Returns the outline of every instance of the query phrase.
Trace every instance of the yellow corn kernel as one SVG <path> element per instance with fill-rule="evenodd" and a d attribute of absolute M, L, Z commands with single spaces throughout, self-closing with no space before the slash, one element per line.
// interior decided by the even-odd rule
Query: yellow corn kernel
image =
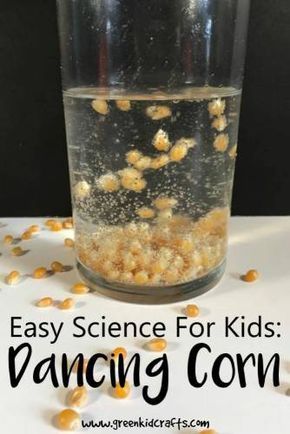
<path fill-rule="evenodd" d="M 51 265 L 51 267 L 52 271 L 57 272 L 62 272 L 64 268 L 63 264 L 57 261 L 54 261 Z"/>
<path fill-rule="evenodd" d="M 70 219 L 65 219 L 67 220 L 63 221 L 62 225 L 64 229 L 72 229 L 73 227 L 73 221 Z"/>
<path fill-rule="evenodd" d="M 29 231 L 25 231 L 21 236 L 22 241 L 23 240 L 27 240 L 31 239 L 32 235 L 33 234 Z"/>
<path fill-rule="evenodd" d="M 47 273 L 47 269 L 44 267 L 40 267 L 36 269 L 35 269 L 33 273 L 33 278 L 37 279 L 41 279 L 45 277 L 46 277 Z"/>
<path fill-rule="evenodd" d="M 18 283 L 20 278 L 20 273 L 17 271 L 12 271 L 6 276 L 5 281 L 8 285 L 13 285 Z"/>
<path fill-rule="evenodd" d="M 220 134 L 215 138 L 213 146 L 219 152 L 224 152 L 227 150 L 229 143 L 229 138 L 228 134 Z"/>
<path fill-rule="evenodd" d="M 63 225 L 62 222 L 58 221 L 56 221 L 50 226 L 50 230 L 54 232 L 58 232 L 62 230 L 63 229 Z"/>
<path fill-rule="evenodd" d="M 68 400 L 68 402 L 69 406 L 73 407 L 77 407 L 80 408 L 86 406 L 86 405 L 88 402 L 88 392 L 85 386 L 81 386 L 83 387 L 77 387 L 73 389 L 69 395 Z"/>
<path fill-rule="evenodd" d="M 167 209 L 160 211 L 158 214 L 158 220 L 160 223 L 171 219 L 173 215 L 173 213 L 171 209 Z"/>
<path fill-rule="evenodd" d="M 49 219 L 45 222 L 45 226 L 49 227 L 54 224 L 55 220 L 53 219 Z"/>
<path fill-rule="evenodd" d="M 60 412 L 57 416 L 56 420 L 57 424 L 57 426 L 60 430 L 71 431 L 75 431 L 79 429 L 80 427 L 80 416 L 75 410 L 69 409 L 65 409 Z"/>
<path fill-rule="evenodd" d="M 67 247 L 72 248 L 74 247 L 74 240 L 70 238 L 66 238 L 64 241 L 64 245 Z"/>
<path fill-rule="evenodd" d="M 232 146 L 228 152 L 228 154 L 231 159 L 235 159 L 237 156 L 237 144 L 233 145 L 235 146 Z"/>
<path fill-rule="evenodd" d="M 153 146 L 159 151 L 168 151 L 171 145 L 168 134 L 163 130 L 161 129 L 159 129 L 157 133 L 155 135 L 152 142 Z"/>
<path fill-rule="evenodd" d="M 161 273 L 164 271 L 165 271 L 169 264 L 167 260 L 165 258 L 161 258 L 157 260 L 152 261 L 151 269 L 152 273 L 157 274 Z"/>
<path fill-rule="evenodd" d="M 97 181 L 98 188 L 103 191 L 108 192 L 114 192 L 120 189 L 120 181 L 117 175 L 116 175 L 112 173 L 108 173 L 100 177 Z"/>
<path fill-rule="evenodd" d="M 130 111 L 131 107 L 131 102 L 128 100 L 117 100 L 116 103 L 117 108 L 122 111 L 126 111 L 124 112 Z"/>
<path fill-rule="evenodd" d="M 194 247 L 194 245 L 193 240 L 189 239 L 180 239 L 182 240 L 178 240 L 178 244 L 180 252 L 183 252 L 181 253 L 186 254 L 192 251 Z"/>
<path fill-rule="evenodd" d="M 136 211 L 136 214 L 141 218 L 146 219 L 150 219 L 154 217 L 155 215 L 155 211 L 152 209 L 146 207 L 142 207 Z"/>
<path fill-rule="evenodd" d="M 74 194 L 77 199 L 81 200 L 89 196 L 91 189 L 90 183 L 89 185 L 88 182 L 84 181 L 79 181 L 74 187 Z"/>
<path fill-rule="evenodd" d="M 75 304 L 73 299 L 72 298 L 68 298 L 64 300 L 58 304 L 58 308 L 62 310 L 68 310 L 73 308 Z"/>
<path fill-rule="evenodd" d="M 176 199 L 164 196 L 161 196 L 159 197 L 152 202 L 157 209 L 162 210 L 170 209 L 177 205 L 178 201 Z"/>
<path fill-rule="evenodd" d="M 121 181 L 122 185 L 124 188 L 132 191 L 139 192 L 143 190 L 146 187 L 147 183 L 143 178 L 134 179 L 124 178 Z"/>
<path fill-rule="evenodd" d="M 109 109 L 108 104 L 105 100 L 93 100 L 91 104 L 93 109 L 100 114 L 105 115 L 106 115 L 109 113 Z"/>
<path fill-rule="evenodd" d="M 259 274 L 257 270 L 252 269 L 248 271 L 247 272 L 245 275 L 241 276 L 241 279 L 246 282 L 249 283 L 256 281 L 259 277 Z"/>
<path fill-rule="evenodd" d="M 90 290 L 88 286 L 81 282 L 74 284 L 71 290 L 72 293 L 80 295 L 85 294 L 87 294 L 89 291 Z"/>
<path fill-rule="evenodd" d="M 150 168 L 151 167 L 151 163 L 152 159 L 151 158 L 147 156 L 142 156 L 134 165 L 134 167 L 138 170 L 143 171 Z"/>
<path fill-rule="evenodd" d="M 175 162 L 179 162 L 180 161 L 187 155 L 188 149 L 186 145 L 184 144 L 175 144 L 171 149 L 169 153 L 170 160 Z"/>
<path fill-rule="evenodd" d="M 116 347 L 118 348 L 115 348 L 112 352 L 113 357 L 116 359 L 120 358 L 119 357 L 119 355 L 122 355 L 124 359 L 127 357 L 127 352 L 125 348 L 121 347 Z"/>
<path fill-rule="evenodd" d="M 220 98 L 216 99 L 215 99 L 208 104 L 208 110 L 210 115 L 213 116 L 221 116 L 224 112 L 226 107 L 226 103 L 225 100 L 221 100 Z"/>
<path fill-rule="evenodd" d="M 115 398 L 120 399 L 124 399 L 128 397 L 131 391 L 130 385 L 127 381 L 124 386 L 125 387 L 120 387 L 122 386 L 118 383 L 114 389 L 113 390 L 113 394 Z"/>
<path fill-rule="evenodd" d="M 197 305 L 193 304 L 190 304 L 186 306 L 185 311 L 186 316 L 191 317 L 197 317 L 199 315 L 200 311 L 199 307 Z"/>
<path fill-rule="evenodd" d="M 134 282 L 138 285 L 142 285 L 147 283 L 149 279 L 148 274 L 147 272 L 143 271 L 138 271 L 134 276 Z"/>
<path fill-rule="evenodd" d="M 151 162 L 150 168 L 156 170 L 157 170 L 167 165 L 170 161 L 170 159 L 168 155 L 167 154 L 163 154 L 157 157 L 152 159 Z"/>
<path fill-rule="evenodd" d="M 39 225 L 31 225 L 28 229 L 28 231 L 32 233 L 36 233 L 40 232 L 40 228 Z"/>
<path fill-rule="evenodd" d="M 19 247 L 16 247 L 12 249 L 11 250 L 11 254 L 14 256 L 21 256 L 25 253 L 24 252 L 21 247 L 17 246 Z"/>
<path fill-rule="evenodd" d="M 174 268 L 175 267 L 170 267 L 169 269 L 164 272 L 163 277 L 166 283 L 175 283 L 178 281 L 179 277 L 179 273 L 178 269 Z"/>
<path fill-rule="evenodd" d="M 8 245 L 10 245 L 13 241 L 14 240 L 13 236 L 9 235 L 6 235 L 3 240 L 4 243 Z"/>
<path fill-rule="evenodd" d="M 128 152 L 127 151 L 126 157 L 126 161 L 130 164 L 134 165 L 143 155 L 140 151 L 136 150 L 132 150 Z"/>
<path fill-rule="evenodd" d="M 146 343 L 146 347 L 148 350 L 156 352 L 160 352 L 164 351 L 167 347 L 167 342 L 165 339 L 161 338 L 155 338 Z"/>
<path fill-rule="evenodd" d="M 53 305 L 53 299 L 50 297 L 45 297 L 41 299 L 36 302 L 36 306 L 41 308 L 45 308 L 50 307 Z"/>
<path fill-rule="evenodd" d="M 220 116 L 215 118 L 212 123 L 212 128 L 216 129 L 217 131 L 221 132 L 225 130 L 227 126 L 227 120 L 225 116 L 223 115 Z"/>
<path fill-rule="evenodd" d="M 154 105 L 147 108 L 146 111 L 147 116 L 151 118 L 153 120 L 160 120 L 167 117 L 170 117 L 172 114 L 170 107 L 162 105 L 156 106 L 158 105 Z"/>

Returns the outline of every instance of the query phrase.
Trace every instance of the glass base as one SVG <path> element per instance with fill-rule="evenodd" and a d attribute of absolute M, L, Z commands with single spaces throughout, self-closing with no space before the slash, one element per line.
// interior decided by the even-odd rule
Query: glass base
<path fill-rule="evenodd" d="M 126 285 L 121 283 L 111 282 L 105 280 L 85 267 L 79 262 L 77 262 L 77 267 L 82 279 L 87 283 L 89 287 L 104 295 L 118 300 L 132 303 L 149 304 L 163 304 L 176 302 L 186 300 L 200 295 L 212 289 L 221 279 L 224 273 L 225 267 L 225 261 L 209 273 L 202 277 L 186 283 L 176 285 L 160 287 L 160 286 L 147 286 L 142 287 L 135 285 Z"/>

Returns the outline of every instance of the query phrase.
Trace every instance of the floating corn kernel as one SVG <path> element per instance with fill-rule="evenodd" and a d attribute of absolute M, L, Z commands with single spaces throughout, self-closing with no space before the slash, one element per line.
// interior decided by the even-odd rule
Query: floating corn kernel
<path fill-rule="evenodd" d="M 102 175 L 97 181 L 98 188 L 106 192 L 114 192 L 120 189 L 120 181 L 117 175 L 116 175 L 112 173 L 107 173 L 109 174 Z"/>
<path fill-rule="evenodd" d="M 75 247 L 74 246 L 74 240 L 70 238 L 65 238 L 64 243 L 65 246 L 71 248 Z"/>
<path fill-rule="evenodd" d="M 220 116 L 215 118 L 212 123 L 212 128 L 216 129 L 217 131 L 221 132 L 225 130 L 227 126 L 227 120 L 225 116 L 223 115 Z"/>
<path fill-rule="evenodd" d="M 47 273 L 47 269 L 44 267 L 40 267 L 36 269 L 35 269 L 33 273 L 33 278 L 37 279 L 41 279 L 45 277 L 46 277 Z"/>
<path fill-rule="evenodd" d="M 89 360 L 87 359 L 83 359 L 83 373 L 86 373 L 87 368 Z M 79 365 L 79 361 L 75 362 L 72 368 L 72 372 L 77 373 L 78 371 Z"/>
<path fill-rule="evenodd" d="M 154 217 L 155 215 L 155 211 L 152 209 L 146 207 L 142 207 L 136 211 L 136 214 L 141 218 L 146 219 L 150 219 Z"/>
<path fill-rule="evenodd" d="M 216 99 L 215 99 L 208 104 L 208 110 L 210 115 L 213 116 L 220 116 L 224 113 L 226 105 L 226 104 L 225 100 L 221 100 L 220 98 Z"/>
<path fill-rule="evenodd" d="M 83 294 L 87 294 L 89 291 L 89 287 L 83 283 L 81 282 L 74 284 L 71 290 L 72 293 L 81 295 Z"/>
<path fill-rule="evenodd" d="M 171 145 L 168 134 L 163 130 L 161 129 L 159 129 L 157 133 L 155 135 L 152 142 L 153 146 L 159 151 L 168 151 Z"/>
<path fill-rule="evenodd" d="M 31 225 L 28 229 L 29 232 L 32 233 L 36 233 L 40 232 L 40 228 L 39 225 Z"/>
<path fill-rule="evenodd" d="M 150 168 L 151 167 L 151 163 L 152 159 L 151 158 L 147 156 L 142 156 L 135 164 L 134 162 L 134 167 L 138 170 L 143 171 Z"/>
<path fill-rule="evenodd" d="M 58 308 L 62 310 L 68 310 L 73 308 L 75 304 L 73 299 L 72 298 L 68 298 L 64 300 L 58 304 Z"/>
<path fill-rule="evenodd" d="M 227 150 L 229 143 L 229 138 L 228 134 L 220 134 L 215 138 L 213 146 L 219 152 L 224 152 Z"/>
<path fill-rule="evenodd" d="M 128 100 L 116 100 L 116 105 L 119 110 L 127 112 L 128 111 L 130 111 L 131 107 L 131 102 Z"/>
<path fill-rule="evenodd" d="M 49 219 L 45 222 L 45 226 L 49 227 L 53 225 L 55 222 L 55 220 L 53 219 Z"/>
<path fill-rule="evenodd" d="M 186 306 L 185 311 L 186 316 L 191 317 L 197 317 L 199 315 L 200 311 L 198 306 L 194 304 L 190 304 Z"/>
<path fill-rule="evenodd" d="M 154 105 L 156 106 L 151 106 L 146 109 L 146 113 L 148 117 L 149 117 L 153 120 L 160 120 L 167 117 L 171 116 L 172 114 L 170 107 L 159 105 L 161 106 Z"/>
<path fill-rule="evenodd" d="M 137 170 L 133 168 L 126 168 L 119 172 L 121 177 L 121 183 L 124 188 L 132 191 L 139 192 L 145 188 L 147 183 L 146 182 L 142 177 L 142 173 Z"/>
<path fill-rule="evenodd" d="M 105 100 L 93 100 L 91 104 L 93 109 L 100 114 L 105 115 L 106 115 L 109 113 L 109 109 L 108 104 Z"/>
<path fill-rule="evenodd" d="M 21 256 L 25 254 L 25 252 L 22 248 L 18 246 L 19 247 L 16 247 L 11 250 L 11 254 L 14 256 Z"/>
<path fill-rule="evenodd" d="M 158 221 L 162 222 L 166 220 L 170 220 L 172 218 L 173 214 L 172 210 L 170 209 L 165 209 L 159 212 L 157 217 L 158 219 Z"/>
<path fill-rule="evenodd" d="M 19 281 L 20 277 L 20 273 L 17 271 L 12 271 L 6 276 L 5 280 L 6 284 L 11 285 L 17 284 Z"/>
<path fill-rule="evenodd" d="M 112 354 L 116 360 L 117 359 L 119 358 L 119 355 L 122 355 L 124 359 L 125 358 L 127 357 L 127 352 L 125 348 L 121 347 L 119 347 L 115 348 L 112 352 Z"/>
<path fill-rule="evenodd" d="M 60 430 L 71 431 L 75 431 L 79 429 L 81 424 L 80 421 L 80 416 L 75 410 L 69 409 L 65 409 L 58 414 L 56 420 L 57 426 Z"/>
<path fill-rule="evenodd" d="M 88 402 L 88 392 L 84 385 L 81 387 L 77 387 L 73 389 L 69 395 L 68 400 L 68 405 L 72 407 L 76 407 L 80 408 L 86 406 L 86 405 Z"/>
<path fill-rule="evenodd" d="M 150 168 L 156 170 L 157 170 L 167 165 L 170 161 L 170 159 L 168 155 L 167 154 L 163 154 L 155 158 L 151 159 L 151 163 Z"/>
<path fill-rule="evenodd" d="M 118 383 L 114 389 L 113 388 L 113 393 L 114 397 L 120 399 L 124 399 L 128 397 L 131 391 L 130 385 L 127 381 L 124 386 L 125 387 L 120 387 L 122 386 Z"/>
<path fill-rule="evenodd" d="M 21 236 L 22 241 L 23 240 L 27 240 L 31 239 L 32 235 L 33 234 L 29 231 L 25 231 Z"/>
<path fill-rule="evenodd" d="M 80 200 L 85 198 L 90 195 L 91 186 L 85 181 L 79 181 L 74 187 L 74 193 L 76 198 Z"/>
<path fill-rule="evenodd" d="M 241 279 L 246 282 L 250 283 L 255 281 L 259 278 L 259 274 L 257 270 L 253 269 L 252 269 L 248 271 L 247 272 L 245 275 L 241 276 Z"/>
<path fill-rule="evenodd" d="M 53 305 L 53 299 L 50 297 L 45 297 L 41 299 L 36 302 L 36 306 L 41 308 L 45 308 L 50 307 Z"/>
<path fill-rule="evenodd" d="M 167 346 L 167 342 L 165 339 L 161 338 L 155 338 L 146 343 L 146 349 L 156 352 L 160 352 L 165 350 Z"/>
<path fill-rule="evenodd" d="M 147 283 L 149 279 L 148 274 L 147 272 L 143 271 L 138 271 L 134 276 L 134 282 L 139 285 L 142 285 Z"/>
<path fill-rule="evenodd" d="M 170 160 L 174 162 L 178 162 L 182 160 L 187 154 L 189 149 L 195 145 L 196 143 L 194 139 L 187 139 L 181 138 L 183 139 L 178 140 L 175 144 L 170 150 L 169 154 Z"/>
<path fill-rule="evenodd" d="M 140 151 L 136 150 L 132 150 L 128 152 L 127 151 L 126 157 L 126 161 L 130 164 L 134 165 L 143 155 Z"/>
<path fill-rule="evenodd" d="M 66 219 L 66 220 L 62 222 L 62 225 L 64 229 L 72 229 L 73 227 L 73 223 L 72 219 Z"/>
<path fill-rule="evenodd" d="M 54 261 L 51 265 L 51 269 L 55 272 L 62 272 L 64 268 L 63 264 L 57 261 Z"/>
<path fill-rule="evenodd" d="M 10 245 L 13 241 L 14 240 L 13 236 L 9 235 L 6 235 L 3 240 L 4 243 L 8 245 Z"/>
<path fill-rule="evenodd" d="M 178 201 L 174 198 L 172 198 L 165 196 L 160 196 L 153 201 L 154 206 L 158 209 L 161 210 L 170 209 L 177 205 Z"/>
<path fill-rule="evenodd" d="M 232 146 L 228 152 L 228 154 L 231 159 L 235 159 L 237 156 L 237 144 L 233 146 Z"/>

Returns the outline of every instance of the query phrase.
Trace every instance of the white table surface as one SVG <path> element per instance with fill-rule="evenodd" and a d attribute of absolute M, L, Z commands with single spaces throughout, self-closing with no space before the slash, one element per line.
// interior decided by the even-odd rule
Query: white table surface
<path fill-rule="evenodd" d="M 12 257 L 9 252 L 10 248 L 0 242 L 0 364 L 0 432 L 4 434 L 51 434 L 59 432 L 51 423 L 53 416 L 65 406 L 66 391 L 62 388 L 56 390 L 48 382 L 36 386 L 31 379 L 33 365 L 54 352 L 59 356 L 65 351 L 71 357 L 81 351 L 88 357 L 99 350 L 107 353 L 117 346 L 125 346 L 131 354 L 140 351 L 143 376 L 146 364 L 157 356 L 142 349 L 144 339 L 105 338 L 101 339 L 86 338 L 78 339 L 72 337 L 71 326 L 72 317 L 84 315 L 88 324 L 105 315 L 108 321 L 134 321 L 138 324 L 143 320 L 162 321 L 169 327 L 166 337 L 169 342 L 168 356 L 170 367 L 170 380 L 168 396 L 160 405 L 152 407 L 144 402 L 139 389 L 133 391 L 131 399 L 118 402 L 107 393 L 109 377 L 105 386 L 91 394 L 90 405 L 82 411 L 83 418 L 105 419 L 133 419 L 139 416 L 164 418 L 179 417 L 187 419 L 206 419 L 221 434 L 271 434 L 290 433 L 290 397 L 285 395 L 290 384 L 290 217 L 253 218 L 232 218 L 229 255 L 225 277 L 215 289 L 195 299 L 201 310 L 200 321 L 216 321 L 217 327 L 212 338 L 195 339 L 185 334 L 182 339 L 176 339 L 174 327 L 177 315 L 181 315 L 186 302 L 162 306 L 141 306 L 122 303 L 94 294 L 79 297 L 73 296 L 77 301 L 77 307 L 73 311 L 63 312 L 56 309 L 40 310 L 34 306 L 35 300 L 48 295 L 58 300 L 71 296 L 70 287 L 79 280 L 75 269 L 66 273 L 59 273 L 44 280 L 37 280 L 27 277 L 19 284 L 12 287 L 5 284 L 4 276 L 15 268 L 26 275 L 39 266 L 49 266 L 52 261 L 58 260 L 67 265 L 74 265 L 73 250 L 64 247 L 62 239 L 73 235 L 69 229 L 55 234 L 44 229 L 32 240 L 21 242 L 30 252 L 22 257 Z M 236 380 L 229 388 L 219 389 L 210 381 L 201 390 L 190 387 L 186 377 L 187 357 L 190 349 L 196 342 L 207 342 L 213 349 L 212 355 L 206 355 L 199 372 L 210 368 L 215 356 L 223 352 L 248 354 L 262 352 L 266 360 L 275 352 L 281 355 L 280 387 L 275 388 L 268 381 L 264 389 L 258 387 L 256 370 L 250 367 L 247 371 L 248 388 L 241 390 Z M 222 326 L 226 315 L 244 315 L 249 322 L 261 315 L 265 321 L 281 322 L 280 337 L 255 339 L 245 338 L 224 338 Z M 42 321 L 65 322 L 64 329 L 57 343 L 51 346 L 48 339 L 40 338 L 30 339 L 10 338 L 10 316 L 22 316 L 23 322 L 32 321 L 38 323 Z M 8 347 L 28 340 L 33 346 L 32 362 L 17 389 L 12 389 L 9 384 L 7 360 Z M 18 237 L 30 224 L 43 224 L 44 219 L 0 219 L 0 240 L 8 233 Z M 261 279 L 253 284 L 246 284 L 237 277 L 249 268 L 257 268 L 261 274 Z M 126 432 L 159 433 L 178 432 L 177 428 L 169 429 L 127 429 Z M 92 429 L 88 431 L 111 433 L 116 431 L 108 429 Z M 197 431 L 187 429 L 181 432 L 189 434 Z M 119 433 L 125 433 L 125 429 L 119 429 Z"/>

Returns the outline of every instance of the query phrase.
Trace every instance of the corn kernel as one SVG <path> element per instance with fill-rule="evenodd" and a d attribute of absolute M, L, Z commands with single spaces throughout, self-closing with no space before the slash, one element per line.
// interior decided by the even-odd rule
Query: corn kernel
<path fill-rule="evenodd" d="M 32 235 L 33 234 L 29 231 L 25 231 L 21 236 L 22 241 L 23 240 L 27 240 L 31 239 Z"/>
<path fill-rule="evenodd" d="M 166 106 L 161 106 L 154 105 L 156 106 L 151 106 L 146 109 L 146 113 L 148 117 L 149 117 L 153 120 L 160 120 L 167 117 L 170 117 L 172 114 L 170 107 Z"/>
<path fill-rule="evenodd" d="M 108 104 L 105 100 L 93 100 L 91 104 L 93 109 L 97 112 L 102 115 L 106 115 L 109 113 L 109 109 Z"/>
<path fill-rule="evenodd" d="M 126 155 L 126 161 L 130 164 L 134 165 L 143 155 L 140 151 L 136 150 L 130 150 Z"/>
<path fill-rule="evenodd" d="M 226 104 L 225 100 L 222 100 L 219 98 L 212 101 L 208 104 L 208 110 L 210 115 L 213 116 L 220 116 L 224 113 L 226 105 Z"/>
<path fill-rule="evenodd" d="M 193 304 L 190 304 L 186 306 L 185 311 L 186 316 L 191 317 L 197 317 L 199 315 L 200 311 L 197 305 Z"/>
<path fill-rule="evenodd" d="M 164 272 L 163 277 L 166 283 L 174 283 L 178 281 L 179 276 L 179 272 L 176 268 L 172 267 L 169 268 L 169 269 Z"/>
<path fill-rule="evenodd" d="M 120 399 L 124 399 L 128 397 L 131 391 L 130 385 L 127 381 L 124 386 L 125 387 L 120 387 L 122 386 L 118 383 L 114 389 L 113 388 L 113 393 L 114 397 Z"/>
<path fill-rule="evenodd" d="M 147 183 L 144 179 L 135 179 L 123 178 L 121 182 L 122 182 L 122 186 L 126 189 L 137 192 L 139 192 L 141 191 L 146 187 Z"/>
<path fill-rule="evenodd" d="M 181 239 L 183 240 L 179 240 L 178 245 L 179 243 L 179 250 L 184 254 L 186 254 L 192 251 L 194 247 L 194 245 L 193 240 L 189 239 Z"/>
<path fill-rule="evenodd" d="M 245 275 L 241 276 L 241 279 L 246 282 L 250 283 L 255 281 L 259 278 L 259 274 L 257 270 L 253 269 L 252 269 L 248 271 L 247 272 Z"/>
<path fill-rule="evenodd" d="M 41 279 L 45 277 L 46 277 L 47 273 L 47 269 L 44 267 L 40 267 L 36 269 L 35 269 L 33 273 L 33 278 L 37 279 Z"/>
<path fill-rule="evenodd" d="M 50 297 L 45 297 L 36 302 L 36 306 L 42 308 L 51 307 L 53 304 L 53 299 Z"/>
<path fill-rule="evenodd" d="M 126 253 L 123 258 L 123 262 L 124 270 L 129 272 L 134 270 L 136 268 L 137 264 L 135 260 L 133 255 L 130 253 Z"/>
<path fill-rule="evenodd" d="M 80 200 L 85 198 L 89 196 L 91 188 L 90 184 L 89 184 L 85 181 L 79 181 L 74 187 L 74 193 L 76 198 Z"/>
<path fill-rule="evenodd" d="M 155 211 L 152 209 L 146 207 L 142 207 L 136 211 L 136 214 L 141 218 L 146 219 L 150 219 L 154 217 L 155 215 Z"/>
<path fill-rule="evenodd" d="M 113 357 L 116 359 L 120 358 L 119 357 L 119 355 L 122 355 L 124 359 L 125 358 L 127 357 L 127 352 L 125 348 L 121 347 L 116 347 L 118 348 L 115 348 L 112 352 Z"/>
<path fill-rule="evenodd" d="M 64 245 L 67 247 L 72 248 L 74 247 L 74 240 L 70 238 L 66 238 L 64 241 Z"/>
<path fill-rule="evenodd" d="M 80 427 L 80 416 L 75 410 L 69 409 L 65 409 L 58 414 L 56 419 L 57 423 L 57 427 L 61 430 L 71 431 L 75 431 L 79 429 Z"/>
<path fill-rule="evenodd" d="M 166 209 L 161 211 L 158 213 L 158 218 L 159 222 L 164 222 L 162 221 L 170 220 L 172 218 L 173 214 L 172 210 L 170 209 Z"/>
<path fill-rule="evenodd" d="M 141 285 L 145 284 L 147 283 L 149 279 L 148 277 L 148 273 L 144 271 L 138 271 L 134 276 L 134 280 L 136 284 Z"/>
<path fill-rule="evenodd" d="M 219 152 L 224 152 L 227 150 L 229 143 L 229 138 L 228 134 L 220 134 L 215 138 L 213 146 Z"/>
<path fill-rule="evenodd" d="M 151 162 L 150 168 L 156 170 L 157 170 L 167 165 L 170 161 L 170 159 L 168 155 L 167 154 L 163 154 L 157 157 L 152 159 Z"/>
<path fill-rule="evenodd" d="M 159 151 L 168 151 L 171 145 L 168 134 L 163 130 L 161 129 L 159 129 L 157 133 L 155 135 L 152 142 L 153 146 Z"/>
<path fill-rule="evenodd" d="M 89 287 L 84 284 L 85 283 L 80 282 L 78 283 L 77 283 L 72 287 L 71 292 L 75 294 L 81 295 L 83 294 L 87 294 L 89 291 Z"/>
<path fill-rule="evenodd" d="M 72 229 L 73 227 L 73 223 L 72 219 L 66 219 L 62 224 L 64 229 Z"/>
<path fill-rule="evenodd" d="M 158 352 L 164 351 L 167 347 L 167 342 L 165 339 L 161 338 L 155 338 L 146 343 L 146 348 L 151 351 Z"/>
<path fill-rule="evenodd" d="M 108 173 L 100 177 L 97 181 L 98 188 L 106 192 L 114 192 L 120 189 L 120 181 L 117 175 L 116 175 L 112 173 Z"/>
<path fill-rule="evenodd" d="M 178 162 L 182 160 L 187 154 L 188 150 L 187 146 L 184 144 L 175 144 L 171 149 L 169 153 L 169 158 L 170 156 L 171 161 Z"/>
<path fill-rule="evenodd" d="M 18 283 L 20 278 L 20 273 L 17 271 L 12 271 L 6 276 L 5 281 L 8 285 L 13 285 Z"/>
<path fill-rule="evenodd" d="M 4 238 L 3 242 L 8 245 L 10 245 L 13 241 L 14 240 L 13 236 L 9 235 L 6 235 Z"/>
<path fill-rule="evenodd" d="M 155 207 L 160 210 L 164 210 L 172 208 L 177 205 L 178 201 L 176 199 L 164 196 L 161 196 L 156 199 L 153 201 Z"/>
<path fill-rule="evenodd" d="M 56 221 L 50 226 L 50 230 L 54 232 L 58 232 L 62 230 L 63 229 L 63 225 L 62 222 L 58 221 Z"/>
<path fill-rule="evenodd" d="M 31 225 L 28 229 L 28 231 L 32 233 L 36 233 L 40 232 L 40 228 L 39 225 Z"/>
<path fill-rule="evenodd" d="M 217 131 L 221 132 L 225 130 L 227 126 L 227 120 L 225 116 L 223 115 L 220 116 L 215 118 L 212 123 L 212 128 L 216 129 Z"/>
<path fill-rule="evenodd" d="M 175 145 L 180 146 L 186 146 L 187 150 L 196 146 L 197 144 L 196 140 L 193 138 L 188 138 L 182 137 L 182 138 L 176 141 Z"/>
<path fill-rule="evenodd" d="M 143 171 L 150 168 L 151 167 L 151 163 L 152 159 L 151 158 L 147 156 L 142 156 L 134 165 L 134 167 L 138 170 Z"/>
<path fill-rule="evenodd" d="M 131 107 L 131 102 L 128 100 L 116 100 L 116 105 L 119 110 L 127 112 L 128 111 L 130 111 Z"/>
<path fill-rule="evenodd" d="M 11 254 L 14 256 L 20 256 L 24 255 L 25 252 L 22 248 L 18 246 L 19 247 L 16 247 L 12 249 L 11 250 Z"/>
<path fill-rule="evenodd" d="M 51 265 L 51 269 L 55 272 L 62 272 L 64 268 L 63 264 L 57 261 L 54 261 Z"/>
<path fill-rule="evenodd" d="M 73 308 L 75 304 L 73 299 L 72 298 L 68 298 L 64 300 L 58 304 L 58 308 L 62 310 L 68 310 Z"/>
<path fill-rule="evenodd" d="M 53 219 L 49 219 L 45 222 L 45 226 L 49 227 L 54 224 L 55 220 Z"/>
<path fill-rule="evenodd" d="M 80 408 L 86 406 L 86 405 L 88 402 L 88 392 L 84 385 L 83 387 L 78 387 L 74 388 L 70 394 L 69 393 L 68 402 L 69 406 L 73 407 L 77 407 Z"/>
<path fill-rule="evenodd" d="M 129 247 L 129 251 L 133 254 L 140 254 L 142 251 L 143 247 L 140 241 L 136 240 L 132 240 L 134 241 L 131 241 Z"/>
<path fill-rule="evenodd" d="M 154 261 L 151 266 L 151 270 L 155 275 L 155 273 L 157 274 L 161 273 L 166 270 L 166 269 L 168 266 L 169 265 L 167 260 L 165 258 L 161 258 L 159 259 Z"/>
<path fill-rule="evenodd" d="M 228 152 L 228 154 L 231 159 L 235 159 L 237 156 L 237 144 L 233 146 L 232 146 Z"/>

